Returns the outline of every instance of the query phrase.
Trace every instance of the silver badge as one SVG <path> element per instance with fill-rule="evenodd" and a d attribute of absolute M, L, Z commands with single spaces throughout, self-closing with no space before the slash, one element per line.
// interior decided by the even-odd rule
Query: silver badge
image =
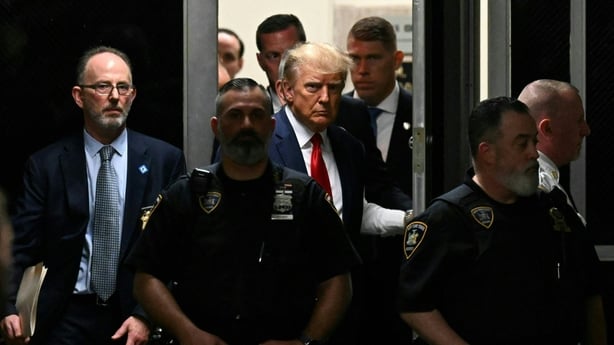
<path fill-rule="evenodd" d="M 271 220 L 293 220 L 292 205 L 292 201 L 293 189 L 292 184 L 287 183 L 278 185 L 275 191 L 273 203 L 273 210 L 271 216 Z"/>

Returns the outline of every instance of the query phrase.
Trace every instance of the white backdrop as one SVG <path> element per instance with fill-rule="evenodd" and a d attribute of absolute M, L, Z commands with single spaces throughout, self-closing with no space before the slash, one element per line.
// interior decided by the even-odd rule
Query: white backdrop
<path fill-rule="evenodd" d="M 309 41 L 315 41 L 333 43 L 345 51 L 345 39 L 351 25 L 358 19 L 368 15 L 379 15 L 392 21 L 404 16 L 411 19 L 411 10 L 412 2 L 408 0 L 318 0 L 300 1 L 278 0 L 260 0 L 256 2 L 249 0 L 219 0 L 218 5 L 218 26 L 228 28 L 236 32 L 241 38 L 245 44 L 244 63 L 243 69 L 236 75 L 240 77 L 250 77 L 264 85 L 268 83 L 265 75 L 257 63 L 256 54 L 255 32 L 258 25 L 266 18 L 271 15 L 281 13 L 288 13 L 296 15 L 302 22 Z M 348 82 L 347 90 L 351 87 Z"/>

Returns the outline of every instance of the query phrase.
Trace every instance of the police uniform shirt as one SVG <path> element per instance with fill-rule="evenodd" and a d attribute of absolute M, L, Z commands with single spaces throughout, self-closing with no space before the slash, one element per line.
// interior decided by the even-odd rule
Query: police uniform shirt
<path fill-rule="evenodd" d="M 280 167 L 276 169 L 295 177 L 276 185 L 271 164 L 263 177 L 252 181 L 232 181 L 216 166 L 211 184 L 205 194 L 196 197 L 190 192 L 188 179 L 182 179 L 163 192 L 129 261 L 132 265 L 165 281 L 177 281 L 173 293 L 182 309 L 195 324 L 231 343 L 245 343 L 273 338 L 282 339 L 296 338 L 307 323 L 314 303 L 317 285 L 333 276 L 347 272 L 360 261 L 344 232 L 343 226 L 333 207 L 325 200 L 324 193 L 315 181 L 304 175 Z M 276 197 L 289 184 L 294 191 L 292 203 L 282 207 Z M 281 214 L 291 206 L 292 220 Z"/>
<path fill-rule="evenodd" d="M 467 211 L 440 199 L 435 201 L 408 226 L 404 237 L 405 259 L 401 268 L 398 304 L 400 312 L 415 312 L 439 310 L 450 326 L 463 338 L 471 344 L 499 344 L 560 343 L 576 343 L 580 333 L 583 296 L 589 294 L 591 277 L 583 276 L 580 266 L 584 264 L 586 243 L 579 241 L 569 241 L 566 260 L 562 266 L 560 234 L 554 232 L 552 223 L 538 197 L 520 198 L 514 205 L 500 204 L 491 199 L 469 178 L 463 187 L 471 190 L 462 202 L 470 205 L 471 214 Z"/>

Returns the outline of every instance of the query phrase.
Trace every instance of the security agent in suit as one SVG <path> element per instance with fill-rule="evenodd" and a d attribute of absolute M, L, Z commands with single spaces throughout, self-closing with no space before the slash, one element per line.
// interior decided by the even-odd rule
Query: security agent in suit
<path fill-rule="evenodd" d="M 358 20 L 349 30 L 347 41 L 347 50 L 354 63 L 350 71 L 350 75 L 355 89 L 345 95 L 366 103 L 370 112 L 376 111 L 371 119 L 371 114 L 367 115 L 368 130 L 375 135 L 376 146 L 381 153 L 389 177 L 408 195 L 412 195 L 412 151 L 410 146 L 412 115 L 412 104 L 411 95 L 399 85 L 396 79 L 396 72 L 401 66 L 404 54 L 397 47 L 395 30 L 389 22 L 380 17 L 368 17 Z M 390 345 L 411 343 L 411 331 L 398 316 L 393 297 L 398 287 L 398 276 L 402 255 L 398 248 L 402 247 L 402 238 L 380 238 L 377 248 L 380 254 L 373 270 L 374 280 L 379 282 L 372 287 L 381 298 L 374 300 L 372 305 L 373 313 L 378 315 L 377 321 L 383 325 L 379 330 L 370 334 L 374 339 Z M 351 121 L 346 121 L 348 126 L 357 125 Z"/>
<path fill-rule="evenodd" d="M 149 335 L 148 323 L 145 315 L 132 296 L 133 273 L 121 264 L 140 234 L 140 217 L 142 208 L 151 205 L 162 188 L 185 172 L 185 159 L 181 150 L 167 143 L 127 129 L 126 120 L 137 91 L 133 85 L 129 58 L 115 48 L 100 46 L 85 52 L 78 65 L 77 85 L 73 87 L 72 94 L 76 104 L 83 110 L 84 128 L 82 132 L 62 139 L 33 154 L 27 162 L 24 178 L 25 193 L 20 197 L 14 222 L 15 237 L 13 250 L 14 264 L 9 289 L 9 302 L 5 309 L 1 323 L 3 336 L 8 344 L 19 344 L 25 340 L 15 305 L 16 291 L 25 268 L 42 261 L 48 269 L 39 297 L 36 328 L 29 344 L 108 344 L 112 343 L 145 344 Z M 121 241 L 115 292 L 109 299 L 103 300 L 95 294 L 91 281 L 92 231 L 97 172 L 100 165 L 99 150 L 103 145 L 111 145 L 115 151 L 111 161 L 118 179 Z"/>
<path fill-rule="evenodd" d="M 412 154 L 410 144 L 412 129 L 412 101 L 410 93 L 400 86 L 396 79 L 396 72 L 401 66 L 405 54 L 397 48 L 395 30 L 389 22 L 380 17 L 367 17 L 359 20 L 350 29 L 347 40 L 347 52 L 354 62 L 350 75 L 355 89 L 347 95 L 364 101 L 369 108 L 377 108 L 383 111 L 377 116 L 374 126 L 376 136 L 377 146 L 380 150 L 389 172 L 405 193 L 412 195 L 411 175 Z"/>

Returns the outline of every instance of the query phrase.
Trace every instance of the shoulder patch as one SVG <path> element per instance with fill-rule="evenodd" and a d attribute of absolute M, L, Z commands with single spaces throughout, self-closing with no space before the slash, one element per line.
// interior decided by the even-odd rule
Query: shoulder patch
<path fill-rule="evenodd" d="M 153 205 L 144 207 L 140 210 L 142 210 L 141 220 L 142 224 L 141 227 L 141 231 L 145 230 L 145 228 L 151 216 L 162 200 L 163 198 L 161 194 L 158 194 L 155 201 Z"/>
<path fill-rule="evenodd" d="M 479 206 L 471 209 L 471 214 L 475 221 L 486 229 L 490 229 L 494 221 L 494 213 L 492 207 L 484 206 Z"/>
<path fill-rule="evenodd" d="M 200 208 L 208 214 L 209 214 L 216 209 L 220 202 L 222 197 L 221 193 L 217 192 L 207 192 L 207 194 L 203 195 L 199 195 L 198 199 Z"/>
<path fill-rule="evenodd" d="M 415 250 L 419 245 L 421 243 L 428 228 L 428 225 L 424 223 L 419 221 L 415 221 L 408 224 L 405 230 L 404 239 L 404 248 L 405 258 L 408 259 L 410 258 Z"/>

